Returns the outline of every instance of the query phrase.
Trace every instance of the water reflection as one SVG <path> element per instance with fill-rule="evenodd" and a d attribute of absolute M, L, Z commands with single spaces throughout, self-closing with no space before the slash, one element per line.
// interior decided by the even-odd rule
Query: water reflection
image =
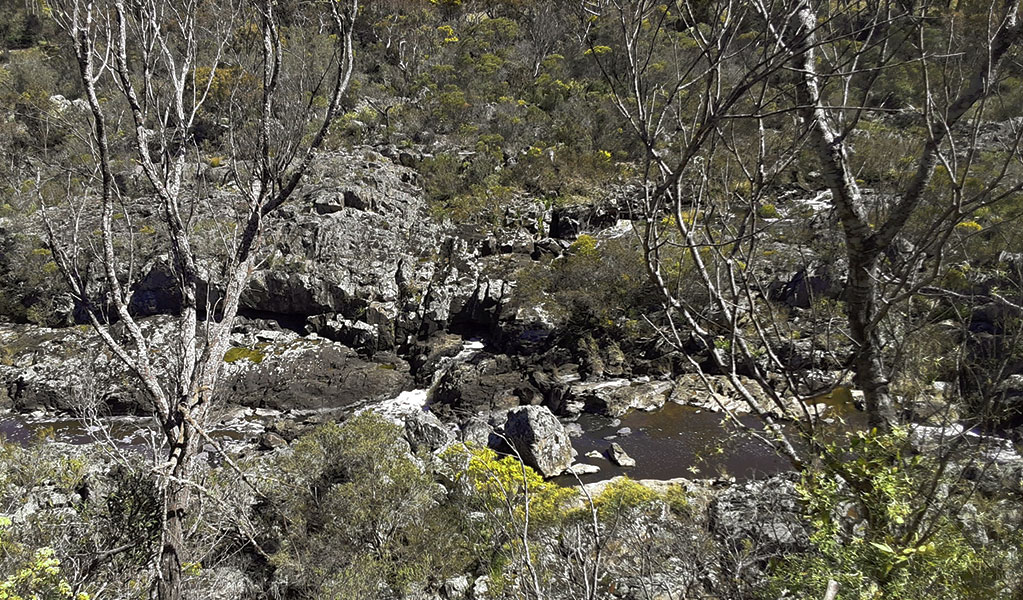
<path fill-rule="evenodd" d="M 573 445 L 578 453 L 577 462 L 601 467 L 599 473 L 581 476 L 584 482 L 598 481 L 625 474 L 634 479 L 706 478 L 733 477 L 739 481 L 759 478 L 791 469 L 791 464 L 766 443 L 750 434 L 744 427 L 762 432 L 763 424 L 755 415 L 738 416 L 743 428 L 723 414 L 677 404 L 669 403 L 656 412 L 633 411 L 616 420 L 596 415 L 583 414 L 579 420 L 584 434 L 573 439 Z M 808 403 L 825 405 L 826 409 L 818 423 L 818 429 L 826 438 L 839 436 L 848 431 L 866 427 L 866 415 L 855 408 L 852 390 L 840 386 L 828 394 L 811 399 Z M 619 468 L 604 457 L 594 458 L 585 455 L 594 451 L 604 453 L 612 442 L 616 442 L 638 463 L 634 468 Z M 799 451 L 805 451 L 793 424 L 785 424 L 784 428 Z M 562 476 L 562 483 L 575 482 L 575 476 Z M 624 427 L 629 435 L 619 433 Z"/>
<path fill-rule="evenodd" d="M 0 439 L 6 442 L 27 445 L 49 439 L 75 445 L 94 443 L 109 443 L 118 448 L 144 452 L 152 448 L 162 444 L 162 437 L 157 434 L 152 418 L 128 416 L 105 417 L 98 421 L 50 414 L 36 415 L 8 412 L 0 415 Z M 255 422 L 241 419 L 218 425 L 210 430 L 211 437 L 219 442 L 233 442 L 244 441 L 263 428 Z"/>

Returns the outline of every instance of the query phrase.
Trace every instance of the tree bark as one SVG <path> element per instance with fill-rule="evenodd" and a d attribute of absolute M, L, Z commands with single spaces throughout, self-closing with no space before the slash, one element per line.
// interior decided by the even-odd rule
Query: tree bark
<path fill-rule="evenodd" d="M 814 48 L 816 41 L 816 15 L 809 2 L 802 2 L 794 16 L 793 35 L 786 41 L 793 55 L 792 66 L 796 73 L 796 89 L 802 118 L 809 128 L 809 134 L 821 164 L 822 175 L 830 191 L 842 225 L 849 268 L 846 295 L 846 314 L 854 347 L 851 363 L 854 369 L 854 384 L 863 392 L 870 425 L 884 430 L 895 424 L 895 416 L 881 357 L 881 340 L 874 324 L 878 301 L 877 279 L 880 251 L 872 242 L 872 231 L 867 220 L 860 190 L 851 171 L 844 142 L 831 122 L 822 102 Z"/>
<path fill-rule="evenodd" d="M 815 56 L 817 17 L 810 1 L 799 3 L 793 17 L 792 34 L 784 41 L 790 48 L 800 111 L 821 164 L 821 171 L 842 224 L 848 262 L 848 280 L 845 298 L 847 319 L 854 348 L 851 360 L 855 386 L 863 392 L 870 425 L 885 430 L 898 423 L 898 415 L 891 395 L 882 353 L 883 342 L 878 330 L 882 290 L 879 285 L 881 260 L 917 208 L 936 165 L 941 144 L 954 124 L 975 104 L 989 93 L 996 69 L 1003 58 L 1016 43 L 1021 33 L 1017 18 L 1017 2 L 1007 3 L 1004 17 L 989 44 L 986 59 L 970 79 L 970 87 L 950 104 L 940 123 L 929 122 L 930 136 L 917 163 L 916 173 L 894 208 L 884 221 L 872 227 L 859 189 L 852 172 L 844 139 L 832 123 L 820 91 L 821 80 Z"/>
<path fill-rule="evenodd" d="M 877 284 L 878 266 L 878 254 L 854 250 L 850 245 L 847 249 L 849 268 L 845 300 L 850 336 L 855 344 L 852 359 L 854 385 L 863 392 L 869 426 L 884 430 L 897 423 L 897 415 L 889 389 L 882 356 L 883 342 L 874 323 L 878 310 L 877 304 L 878 294 Z"/>

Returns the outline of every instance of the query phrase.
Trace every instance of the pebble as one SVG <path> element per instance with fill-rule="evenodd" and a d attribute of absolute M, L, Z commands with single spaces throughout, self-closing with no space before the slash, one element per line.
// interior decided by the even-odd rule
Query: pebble
<path fill-rule="evenodd" d="M 566 472 L 570 474 L 581 475 L 592 474 L 600 472 L 600 466 L 583 463 L 578 463 L 569 467 Z"/>

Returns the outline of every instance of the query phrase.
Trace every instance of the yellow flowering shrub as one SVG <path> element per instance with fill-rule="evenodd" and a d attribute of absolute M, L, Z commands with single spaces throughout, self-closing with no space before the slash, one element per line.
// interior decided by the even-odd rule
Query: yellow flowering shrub
<path fill-rule="evenodd" d="M 565 512 L 566 503 L 575 495 L 574 490 L 546 481 L 534 469 L 523 465 L 513 456 L 498 457 L 497 453 L 488 448 L 478 448 L 459 445 L 449 450 L 445 457 L 465 464 L 465 468 L 457 472 L 455 479 L 466 484 L 473 496 L 492 512 L 510 512 L 515 519 L 523 518 L 528 505 L 530 521 L 535 524 L 548 524 L 556 522 Z"/>
<path fill-rule="evenodd" d="M 44 547 L 31 551 L 12 539 L 10 531 L 12 523 L 8 517 L 0 516 L 0 553 L 12 557 L 16 557 L 15 566 L 0 582 L 0 600 L 89 600 L 88 594 L 81 593 L 74 597 L 70 584 L 61 572 L 61 564 L 51 547 Z"/>

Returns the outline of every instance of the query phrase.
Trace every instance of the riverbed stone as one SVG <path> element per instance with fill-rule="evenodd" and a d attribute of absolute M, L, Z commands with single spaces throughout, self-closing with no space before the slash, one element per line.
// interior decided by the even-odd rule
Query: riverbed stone
<path fill-rule="evenodd" d="M 614 464 L 623 467 L 633 467 L 637 464 L 635 460 L 627 454 L 621 446 L 617 442 L 612 442 L 607 452 L 608 459 Z"/>
<path fill-rule="evenodd" d="M 394 397 L 411 382 L 407 363 L 392 355 L 379 354 L 370 359 L 359 356 L 357 352 L 343 345 L 323 340 L 306 340 L 302 339 L 282 347 L 270 347 L 260 350 L 263 358 L 258 363 L 247 359 L 241 359 L 230 364 L 221 387 L 221 398 L 227 402 L 259 408 L 284 409 L 324 409 L 348 407 L 364 402 L 382 400 Z"/>
<path fill-rule="evenodd" d="M 268 431 L 263 433 L 259 437 L 259 447 L 265 450 L 275 450 L 279 448 L 283 448 L 288 446 L 288 442 L 281 436 L 273 432 Z"/>
<path fill-rule="evenodd" d="M 404 421 L 405 436 L 413 451 L 424 449 L 429 452 L 433 452 L 449 446 L 455 439 L 454 433 L 433 413 L 420 410 L 406 414 Z"/>
<path fill-rule="evenodd" d="M 433 409 L 446 419 L 456 420 L 468 414 L 513 408 L 533 397 L 537 392 L 519 371 L 516 359 L 507 355 L 481 352 L 468 360 L 453 365 L 442 374 L 434 388 L 430 399 Z"/>
<path fill-rule="evenodd" d="M 570 466 L 566 471 L 567 473 L 579 476 L 584 475 L 600 473 L 600 467 L 596 465 L 585 463 L 577 463 Z"/>
<path fill-rule="evenodd" d="M 915 424 L 910 427 L 910 443 L 915 452 L 932 456 L 947 456 L 951 458 L 948 468 L 958 470 L 967 480 L 976 481 L 980 490 L 990 495 L 1023 493 L 1023 457 L 1008 439 L 991 435 L 983 435 L 970 431 L 958 424 L 940 427 Z"/>
<path fill-rule="evenodd" d="M 618 417 L 633 409 L 645 411 L 653 411 L 661 408 L 671 395 L 674 386 L 671 382 L 642 380 L 612 379 L 612 380 L 576 383 L 570 386 L 569 394 L 572 398 L 582 402 L 587 411 Z"/>

